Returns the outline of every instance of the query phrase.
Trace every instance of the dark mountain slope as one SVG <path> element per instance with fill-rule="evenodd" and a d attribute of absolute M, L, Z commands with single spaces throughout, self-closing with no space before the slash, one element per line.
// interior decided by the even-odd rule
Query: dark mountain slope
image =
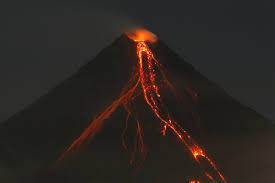
<path fill-rule="evenodd" d="M 0 169 L 3 173 L 0 178 L 7 182 L 40 182 L 44 181 L 69 182 L 102 182 L 128 182 L 131 178 L 128 163 L 127 153 L 123 152 L 120 141 L 120 135 L 124 127 L 126 113 L 120 108 L 106 121 L 101 133 L 89 147 L 68 165 L 67 169 L 61 172 L 50 174 L 52 164 L 65 149 L 85 129 L 95 116 L 119 96 L 121 90 L 132 74 L 137 63 L 136 46 L 133 41 L 123 35 L 111 45 L 98 54 L 93 60 L 83 67 L 75 74 L 50 91 L 47 95 L 43 96 L 27 108 L 12 117 L 0 126 Z M 233 135 L 251 136 L 256 137 L 263 133 L 270 133 L 271 123 L 254 111 L 242 105 L 231 97 L 221 88 L 204 77 L 166 46 L 162 41 L 150 45 L 157 58 L 171 74 L 177 88 L 181 91 L 183 90 L 183 83 L 187 84 L 199 94 L 198 110 L 201 118 L 201 128 L 206 135 L 201 137 L 197 132 L 193 133 L 202 144 L 202 141 L 212 154 L 222 151 L 219 147 L 228 148 L 218 143 L 216 139 L 233 137 Z M 173 179 L 180 181 L 182 168 L 185 175 L 192 176 L 198 169 L 184 148 L 169 138 L 162 138 L 154 131 L 154 138 L 144 137 L 153 155 L 148 157 L 148 164 L 144 166 L 144 170 L 139 178 L 141 182 L 155 182 L 158 174 L 170 166 L 177 167 L 178 175 Z M 225 168 L 228 177 L 233 176 L 232 180 L 238 180 L 233 171 L 234 167 Z M 223 154 L 217 156 L 218 163 L 222 162 L 221 168 L 229 162 L 224 161 Z M 143 118 L 147 121 L 154 121 L 145 108 Z M 159 162 L 160 158 L 167 166 L 162 168 L 154 162 Z M 138 108 L 142 110 L 144 103 L 140 97 Z M 193 167 L 192 171 L 182 166 L 180 162 L 185 162 L 185 167 Z M 150 133 L 151 125 L 144 133 Z M 129 133 L 129 139 L 133 139 L 133 134 Z M 167 180 L 165 176 L 159 182 Z M 210 136 L 217 137 L 210 140 Z M 175 154 L 170 153 L 182 150 Z M 243 155 L 249 152 L 244 150 Z M 164 157 L 172 157 L 168 159 Z"/>

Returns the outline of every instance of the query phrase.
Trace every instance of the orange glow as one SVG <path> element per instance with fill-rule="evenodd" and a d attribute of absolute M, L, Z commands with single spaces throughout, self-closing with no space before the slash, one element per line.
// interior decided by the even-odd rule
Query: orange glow
<path fill-rule="evenodd" d="M 100 130 L 102 126 L 104 120 L 109 118 L 114 111 L 116 110 L 119 105 L 123 104 L 129 116 L 131 115 L 131 112 L 127 104 L 132 97 L 139 83 L 139 80 L 132 88 L 128 90 L 128 84 L 122 91 L 122 93 L 120 97 L 116 100 L 109 106 L 97 117 L 93 120 L 90 124 L 82 133 L 66 150 L 60 157 L 57 161 L 60 161 L 64 159 L 66 154 L 70 152 L 75 148 L 74 153 L 78 151 L 85 141 L 86 144 L 90 142 Z M 133 81 L 129 80 L 129 86 Z M 139 123 L 138 120 L 137 123 Z"/>
<path fill-rule="evenodd" d="M 188 183 L 202 183 L 200 181 L 192 180 Z"/>
<path fill-rule="evenodd" d="M 137 42 L 142 41 L 149 41 L 153 42 L 157 41 L 157 36 L 152 33 L 151 32 L 144 29 L 138 28 L 140 29 L 135 29 L 128 32 L 127 35 L 129 38 Z"/>
<path fill-rule="evenodd" d="M 214 183 L 219 182 L 227 183 L 221 172 L 217 168 L 213 161 L 207 156 L 203 150 L 181 126 L 172 118 L 169 110 L 166 105 L 162 101 L 162 94 L 161 90 L 164 85 L 174 92 L 174 87 L 168 80 L 163 69 L 163 66 L 159 63 L 150 49 L 146 42 L 148 40 L 153 40 L 157 39 L 152 37 L 153 34 L 148 31 L 137 29 L 133 35 L 126 34 L 137 43 L 138 71 L 132 77 L 122 91 L 120 97 L 111 104 L 106 110 L 93 120 L 91 124 L 84 131 L 61 156 L 59 160 L 64 159 L 66 154 L 73 151 L 73 152 L 78 151 L 81 146 L 84 142 L 87 143 L 98 133 L 101 128 L 103 121 L 111 116 L 118 106 L 122 105 L 128 113 L 126 121 L 126 127 L 122 134 L 122 144 L 124 148 L 127 148 L 124 138 L 127 127 L 128 118 L 131 116 L 137 122 L 137 127 L 136 138 L 133 152 L 130 161 L 131 165 L 135 158 L 135 154 L 138 147 L 141 154 L 146 155 L 142 134 L 142 129 L 139 121 L 131 109 L 130 103 L 133 104 L 134 100 L 138 96 L 137 87 L 141 87 L 144 99 L 155 115 L 160 121 L 163 127 L 162 132 L 164 137 L 169 128 L 176 136 L 187 148 L 194 159 L 201 168 L 206 177 Z M 195 101 L 197 98 L 197 94 L 187 88 L 187 92 L 192 94 L 191 96 Z M 205 169 L 210 166 L 212 170 L 211 173 Z M 201 183 L 198 181 L 190 181 L 190 183 Z"/>
<path fill-rule="evenodd" d="M 137 44 L 137 52 L 139 59 L 139 63 L 140 71 L 139 71 L 142 89 L 143 89 L 144 97 L 147 103 L 151 108 L 155 114 L 160 120 L 164 125 L 163 133 L 165 136 L 165 132 L 168 126 L 186 146 L 193 156 L 195 160 L 200 166 L 204 172 L 207 177 L 214 182 L 217 182 L 213 175 L 206 171 L 199 157 L 208 161 L 209 165 L 215 170 L 218 175 L 220 180 L 226 183 L 225 179 L 216 166 L 213 162 L 196 143 L 186 131 L 176 122 L 172 119 L 170 114 L 167 108 L 163 104 L 158 83 L 157 76 L 157 70 L 161 70 L 161 66 L 159 62 L 155 58 L 153 54 L 147 44 L 143 41 L 139 41 Z"/>

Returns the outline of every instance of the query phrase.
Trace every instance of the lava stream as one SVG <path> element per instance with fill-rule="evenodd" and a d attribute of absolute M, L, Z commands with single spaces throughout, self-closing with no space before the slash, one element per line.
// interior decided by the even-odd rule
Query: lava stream
<path fill-rule="evenodd" d="M 172 84 L 168 81 L 163 70 L 163 66 L 157 61 L 146 42 L 148 40 L 137 39 L 133 36 L 128 36 L 135 41 L 137 45 L 138 67 L 138 71 L 129 81 L 122 91 L 120 97 L 116 100 L 97 117 L 92 122 L 84 131 L 70 146 L 61 156 L 59 160 L 64 159 L 66 154 L 70 152 L 77 152 L 84 142 L 87 143 L 98 133 L 104 120 L 110 117 L 112 113 L 116 110 L 118 106 L 122 105 L 128 113 L 127 119 L 131 116 L 133 116 L 137 123 L 137 133 L 136 137 L 139 141 L 139 145 L 141 153 L 144 153 L 144 145 L 139 121 L 131 109 L 130 103 L 134 101 L 138 94 L 137 89 L 139 85 L 141 86 L 143 95 L 145 100 L 156 116 L 161 122 L 163 126 L 162 134 L 165 136 L 166 130 L 171 129 L 178 138 L 179 140 L 183 142 L 192 155 L 194 159 L 199 165 L 206 176 L 214 183 L 219 181 L 227 183 L 221 172 L 219 171 L 214 163 L 205 153 L 192 138 L 171 116 L 168 109 L 162 101 L 162 96 L 160 90 L 161 83 L 163 83 L 171 89 L 173 88 Z M 200 161 L 205 160 L 211 168 L 215 171 L 216 176 L 215 176 L 206 170 L 204 163 Z M 124 139 L 125 130 L 122 135 L 122 141 L 123 147 L 127 148 Z M 134 147 L 134 152 L 132 156 L 131 163 L 134 158 L 134 154 L 137 147 L 137 141 Z M 145 36 L 140 36 L 137 38 L 148 38 Z M 191 183 L 199 183 L 199 181 L 191 181 Z M 125 129 L 127 129 L 127 125 Z"/>
<path fill-rule="evenodd" d="M 200 181 L 192 180 L 188 183 L 200 183 Z"/>
<path fill-rule="evenodd" d="M 163 134 L 165 135 L 165 132 L 168 126 L 186 146 L 193 156 L 196 161 L 200 166 L 203 170 L 205 174 L 208 178 L 214 182 L 218 182 L 214 178 L 204 167 L 201 163 L 199 157 L 203 158 L 208 161 L 210 165 L 216 172 L 219 176 L 221 180 L 225 183 L 227 182 L 221 173 L 213 162 L 195 142 L 187 132 L 182 128 L 171 118 L 167 108 L 163 105 L 159 91 L 160 90 L 157 84 L 156 75 L 156 69 L 154 69 L 154 66 L 159 69 L 161 69 L 160 64 L 155 58 L 145 41 L 137 41 L 137 52 L 139 60 L 139 64 L 140 72 L 139 70 L 141 80 L 141 84 L 146 102 L 149 105 L 156 115 L 164 124 Z M 144 61 L 143 56 L 144 52 L 147 58 L 147 62 Z"/>

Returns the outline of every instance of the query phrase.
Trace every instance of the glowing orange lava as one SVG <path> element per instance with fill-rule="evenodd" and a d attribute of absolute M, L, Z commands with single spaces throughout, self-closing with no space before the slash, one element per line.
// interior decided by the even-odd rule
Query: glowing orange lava
<path fill-rule="evenodd" d="M 157 41 L 157 36 L 151 32 L 147 30 L 139 28 L 137 29 L 131 30 L 127 33 L 126 33 L 129 38 L 137 42 L 142 41 L 149 41 L 153 42 Z"/>
<path fill-rule="evenodd" d="M 227 183 L 227 182 L 222 174 L 217 168 L 213 161 L 212 161 L 192 138 L 172 117 L 168 109 L 162 101 L 161 87 L 163 83 L 170 89 L 174 89 L 172 85 L 168 80 L 163 69 L 163 67 L 157 60 L 147 44 L 146 41 L 156 41 L 156 36 L 148 31 L 142 30 L 137 30 L 131 34 L 127 34 L 129 38 L 133 39 L 137 45 L 138 67 L 138 71 L 129 81 L 122 91 L 121 96 L 110 105 L 106 110 L 93 120 L 91 124 L 84 131 L 61 156 L 58 160 L 62 160 L 68 152 L 72 151 L 73 152 L 78 151 L 80 147 L 84 142 L 87 143 L 98 133 L 104 120 L 110 117 L 119 105 L 123 105 L 125 109 L 128 113 L 126 122 L 130 116 L 133 116 L 137 123 L 137 132 L 136 136 L 137 140 L 134 147 L 134 151 L 130 162 L 132 162 L 138 145 L 141 153 L 145 153 L 141 127 L 139 121 L 133 112 L 131 111 L 130 102 L 135 100 L 136 96 L 138 95 L 137 88 L 140 84 L 145 101 L 163 125 L 162 133 L 165 137 L 166 132 L 168 129 L 172 130 L 179 140 L 184 143 L 187 148 L 206 176 L 213 182 L 220 182 Z M 122 135 L 122 141 L 123 147 L 127 148 L 124 139 L 125 130 Z M 206 166 L 212 168 L 212 173 L 206 170 Z M 192 181 L 189 183 L 201 183 L 198 181 Z M 194 93 L 192 96 L 197 97 Z M 126 125 L 125 131 L 127 129 Z"/>
<path fill-rule="evenodd" d="M 200 181 L 192 180 L 188 183 L 202 183 Z"/>

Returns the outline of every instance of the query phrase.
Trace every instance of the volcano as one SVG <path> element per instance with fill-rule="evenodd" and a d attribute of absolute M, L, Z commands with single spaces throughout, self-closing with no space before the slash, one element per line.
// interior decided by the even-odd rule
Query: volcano
<path fill-rule="evenodd" d="M 91 142 L 79 150 L 73 151 L 69 158 L 65 158 L 56 165 L 56 160 L 79 136 L 100 113 L 121 95 L 121 91 L 135 73 L 138 59 L 136 42 L 124 34 L 109 46 L 101 51 L 95 58 L 73 75 L 24 110 L 18 113 L 2 124 L 0 128 L 0 161 L 1 179 L 5 182 L 127 182 L 135 181 L 140 182 L 187 182 L 192 181 L 209 182 L 186 148 L 182 146 L 180 140 L 176 140 L 171 131 L 167 130 L 166 138 L 159 134 L 162 130 L 157 120 L 139 92 L 136 95 L 136 103 L 134 113 L 138 112 L 141 123 L 144 146 L 143 152 L 137 152 L 135 142 L 137 125 L 132 117 L 127 120 L 127 131 L 125 131 L 125 122 L 128 115 L 121 105 L 107 118 L 98 133 Z M 272 154 L 275 150 L 271 148 L 274 137 L 274 127 L 269 121 L 251 109 L 242 105 L 230 96 L 220 87 L 203 76 L 175 53 L 164 43 L 159 40 L 148 44 L 157 60 L 163 65 L 168 74 L 169 79 L 177 89 L 180 94 L 186 93 L 197 100 L 184 100 L 184 105 L 171 97 L 169 93 L 165 93 L 165 102 L 172 110 L 178 121 L 207 152 L 217 165 L 222 170 L 229 182 L 267 182 L 273 180 L 271 171 L 275 166 L 271 164 Z M 121 142 L 121 134 L 125 137 L 125 141 Z M 267 166 L 263 173 L 261 166 Z M 196 108 L 197 114 L 192 113 Z M 143 154 L 147 155 L 145 160 Z"/>

